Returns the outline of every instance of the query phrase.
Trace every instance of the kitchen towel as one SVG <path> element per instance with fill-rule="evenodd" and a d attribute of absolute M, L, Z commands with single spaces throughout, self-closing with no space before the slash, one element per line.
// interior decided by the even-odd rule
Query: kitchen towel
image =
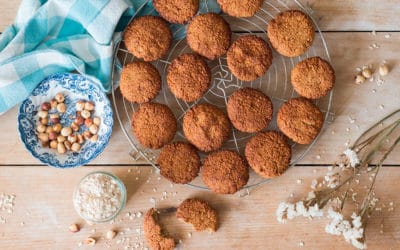
<path fill-rule="evenodd" d="M 111 91 L 111 78 L 113 67 L 113 56 L 116 44 L 121 40 L 122 32 L 133 16 L 138 16 L 148 14 L 157 15 L 151 1 L 145 0 L 22 0 L 14 24 L 7 28 L 0 36 L 0 113 L 5 112 L 29 96 L 35 87 L 46 77 L 55 73 L 76 71 L 91 78 L 101 86 L 104 92 Z M 214 0 L 200 1 L 200 12 L 220 12 L 218 6 Z M 185 28 L 179 25 L 171 25 L 175 39 L 182 38 L 185 34 Z"/>

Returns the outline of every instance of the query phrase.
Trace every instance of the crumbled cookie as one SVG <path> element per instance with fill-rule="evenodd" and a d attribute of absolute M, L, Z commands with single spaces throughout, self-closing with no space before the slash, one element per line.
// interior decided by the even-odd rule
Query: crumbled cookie
<path fill-rule="evenodd" d="M 202 200 L 195 198 L 187 199 L 182 202 L 179 206 L 176 215 L 178 219 L 182 219 L 185 222 L 192 224 L 196 231 L 200 231 L 209 230 L 215 232 L 218 227 L 218 221 L 217 214 L 216 210 L 211 207 L 208 203 Z"/>
<path fill-rule="evenodd" d="M 153 208 L 150 208 L 152 209 L 148 210 L 144 217 L 143 225 L 145 237 L 147 242 L 151 249 L 160 250 L 165 250 L 169 249 L 173 250 L 175 247 L 175 241 L 173 238 L 169 237 L 164 233 L 162 228 L 159 223 L 158 219 L 158 215 L 157 211 Z"/>

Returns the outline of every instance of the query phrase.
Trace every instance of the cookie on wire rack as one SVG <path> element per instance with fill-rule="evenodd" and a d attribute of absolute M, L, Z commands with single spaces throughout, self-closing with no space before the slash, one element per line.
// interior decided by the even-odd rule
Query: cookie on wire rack
<path fill-rule="evenodd" d="M 184 24 L 185 23 L 195 16 L 199 9 L 199 0 L 153 0 L 153 5 L 154 7 L 160 15 L 162 17 L 168 21 L 172 23 Z"/>
<path fill-rule="evenodd" d="M 217 0 L 217 1 L 221 8 L 223 12 L 231 16 L 238 17 L 251 17 L 255 15 L 262 5 L 264 1 L 265 0 Z"/>

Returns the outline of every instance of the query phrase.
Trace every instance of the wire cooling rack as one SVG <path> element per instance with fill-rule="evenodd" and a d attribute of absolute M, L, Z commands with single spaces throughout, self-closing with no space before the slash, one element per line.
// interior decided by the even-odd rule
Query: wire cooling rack
<path fill-rule="evenodd" d="M 168 54 L 161 59 L 153 63 L 161 74 L 163 83 L 161 92 L 153 102 L 164 103 L 170 107 L 178 121 L 178 131 L 174 140 L 185 140 L 182 129 L 182 120 L 185 112 L 198 103 L 211 103 L 225 110 L 227 100 L 234 91 L 243 87 L 251 87 L 260 89 L 271 98 L 274 108 L 273 120 L 267 129 L 277 129 L 276 120 L 277 111 L 283 102 L 297 96 L 290 82 L 290 72 L 297 63 L 309 57 L 318 56 L 330 62 L 329 52 L 323 35 L 313 17 L 313 13 L 311 9 L 302 5 L 299 1 L 268 0 L 264 2 L 262 8 L 252 18 L 237 18 L 222 14 L 224 18 L 230 25 L 233 32 L 232 41 L 245 34 L 254 34 L 268 41 L 266 33 L 267 23 L 280 12 L 290 9 L 298 9 L 307 13 L 313 21 L 316 31 L 315 39 L 312 45 L 304 55 L 293 58 L 284 57 L 273 51 L 273 64 L 264 76 L 252 82 L 244 82 L 232 75 L 227 65 L 226 56 L 209 62 L 212 73 L 212 83 L 210 88 L 202 98 L 192 103 L 187 103 L 176 98 L 169 90 L 166 81 L 167 69 L 173 59 L 180 55 L 191 51 L 184 39 L 174 41 Z M 121 67 L 135 60 L 134 56 L 128 52 L 123 42 L 118 44 L 114 59 L 113 86 L 112 94 L 116 117 L 131 147 L 130 156 L 136 161 L 142 158 L 157 169 L 156 161 L 160 150 L 153 150 L 142 147 L 133 135 L 131 127 L 131 118 L 134 111 L 138 108 L 138 104 L 133 104 L 123 98 L 117 88 Z M 233 129 L 230 139 L 224 144 L 223 149 L 235 150 L 242 155 L 246 143 L 253 135 Z M 291 167 L 297 164 L 310 150 L 319 138 L 317 137 L 310 145 L 301 145 L 291 142 L 292 152 Z M 334 115 L 331 111 L 333 92 L 331 91 L 327 96 L 315 102 L 325 115 L 324 127 L 333 120 Z M 250 170 L 250 178 L 246 188 L 253 187 L 272 180 L 263 178 Z M 200 189 L 207 189 L 199 177 L 188 185 Z M 174 33 L 182 32 L 183 26 Z"/>

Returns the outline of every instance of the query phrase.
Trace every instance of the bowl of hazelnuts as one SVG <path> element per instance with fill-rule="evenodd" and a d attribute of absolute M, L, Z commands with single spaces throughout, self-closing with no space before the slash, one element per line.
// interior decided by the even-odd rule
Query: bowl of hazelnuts
<path fill-rule="evenodd" d="M 89 78 L 82 75 L 69 73 L 57 74 L 48 77 L 39 84 L 33 91 L 30 97 L 23 101 L 19 109 L 18 120 L 18 128 L 21 140 L 29 152 L 36 158 L 43 163 L 47 165 L 59 168 L 69 168 L 81 166 L 87 164 L 99 155 L 104 149 L 108 143 L 112 132 L 113 122 L 113 115 L 109 100 L 106 95 L 95 82 Z"/>

